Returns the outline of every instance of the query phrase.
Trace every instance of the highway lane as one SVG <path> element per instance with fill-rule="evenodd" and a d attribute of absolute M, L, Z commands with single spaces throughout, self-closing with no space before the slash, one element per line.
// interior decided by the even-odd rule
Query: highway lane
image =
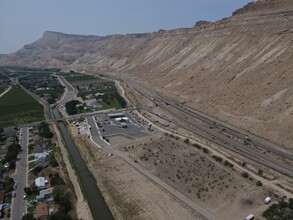
<path fill-rule="evenodd" d="M 249 143 L 261 148 L 265 149 L 278 155 L 293 161 L 293 153 L 279 147 L 274 144 L 269 142 L 265 140 L 262 140 L 258 137 L 250 133 L 243 130 L 241 131 L 237 128 L 231 128 L 232 126 L 222 122 L 216 119 L 211 119 L 211 117 L 205 115 L 193 109 L 183 106 L 178 105 L 178 103 L 174 102 L 170 102 L 170 106 L 171 105 L 179 110 L 184 112 L 192 116 L 197 118 L 211 126 L 212 126 L 220 131 L 224 131 L 226 133 L 243 140 L 243 142 L 246 141 Z"/>
<path fill-rule="evenodd" d="M 188 113 L 183 107 L 177 107 L 182 105 L 169 99 L 170 98 L 165 99 L 157 92 L 153 92 L 147 91 L 141 86 L 139 86 L 131 81 L 128 81 L 130 87 L 131 87 L 143 96 L 144 96 L 154 103 L 189 125 L 190 126 L 180 126 L 185 128 L 218 144 L 252 160 L 259 163 L 292 177 L 293 173 L 292 167 L 285 166 L 274 160 L 270 159 L 266 156 L 253 150 L 248 148 L 248 146 L 235 141 L 229 138 L 225 135 L 220 132 L 214 131 L 210 129 L 210 125 L 214 125 L 218 121 L 210 121 L 210 118 L 206 120 L 202 115 L 192 115 L 196 121 L 191 122 L 183 117 L 183 114 L 179 114 L 178 112 Z M 290 159 L 290 154 L 285 154 L 286 158 Z M 267 144 L 265 149 L 271 148 Z M 172 107 L 176 109 L 176 113 L 172 108 Z M 283 152 L 279 151 L 279 156 Z"/>
<path fill-rule="evenodd" d="M 180 111 L 182 111 L 209 125 L 219 129 L 219 130 L 223 130 L 227 133 L 243 140 L 247 141 L 247 136 L 250 140 L 250 143 L 255 145 L 258 147 L 263 148 L 269 151 L 293 161 L 293 153 L 286 150 L 282 148 L 276 144 L 255 135 L 249 132 L 242 129 L 226 123 L 219 120 L 195 109 L 185 106 L 179 102 L 156 91 L 152 91 L 129 79 L 125 80 L 121 76 L 116 79 L 124 80 L 136 90 L 143 94 L 152 101 L 156 99 L 162 102 L 167 103 Z"/>
<path fill-rule="evenodd" d="M 12 219 L 21 219 L 23 215 L 23 213 L 26 213 L 26 202 L 23 198 L 24 194 L 25 195 L 24 191 L 24 187 L 26 187 L 27 183 L 27 178 L 28 168 L 27 164 L 28 148 L 28 127 L 23 127 L 25 128 L 21 128 L 20 133 L 21 134 L 20 143 L 22 148 L 22 152 L 19 155 L 19 160 L 17 161 L 16 168 L 17 168 L 15 173 L 12 177 L 17 184 L 18 184 L 16 189 L 15 190 L 16 197 L 12 199 L 11 218 Z"/>
<path fill-rule="evenodd" d="M 256 152 L 249 148 L 248 148 L 244 145 L 242 145 L 235 141 L 225 136 L 220 135 L 216 132 L 209 129 L 202 125 L 193 123 L 181 116 L 177 114 L 174 114 L 174 112 L 170 111 L 170 108 L 160 106 L 170 113 L 178 118 L 182 121 L 191 126 L 193 128 L 191 128 L 187 126 L 177 124 L 177 125 L 206 138 L 207 139 L 220 145 L 226 148 L 259 163 L 274 169 L 278 171 L 293 177 L 293 170 L 288 167 L 285 166 L 272 160 L 260 153 Z M 197 132 L 194 128 L 201 131 L 202 132 Z"/>

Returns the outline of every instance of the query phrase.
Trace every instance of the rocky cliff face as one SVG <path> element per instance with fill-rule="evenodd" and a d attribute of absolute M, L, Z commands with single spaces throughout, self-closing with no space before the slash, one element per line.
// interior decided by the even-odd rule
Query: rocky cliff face
<path fill-rule="evenodd" d="M 25 47 L 16 53 L 0 58 L 0 65 L 22 65 L 34 67 L 56 67 L 68 69 L 84 70 L 91 72 L 112 72 L 118 74 L 127 74 L 135 77 L 145 83 L 191 106 L 216 117 L 220 119 L 244 128 L 278 143 L 293 148 L 291 139 L 293 126 L 293 33 L 293 0 L 263 0 L 250 4 L 235 12 L 233 16 L 213 23 L 209 22 L 200 22 L 192 28 L 167 31 L 162 29 L 158 32 L 143 34 L 119 35 L 103 37 L 70 35 L 52 32 L 46 32 L 41 39 Z"/>
<path fill-rule="evenodd" d="M 259 0 L 257 1 L 251 2 L 246 5 L 243 7 L 237 10 L 233 13 L 233 15 L 247 13 L 247 12 L 264 10 L 269 9 L 267 10 L 272 10 L 273 7 L 276 10 L 279 6 L 284 7 L 284 5 L 290 5 L 289 0 L 283 1 L 285 0 Z"/>

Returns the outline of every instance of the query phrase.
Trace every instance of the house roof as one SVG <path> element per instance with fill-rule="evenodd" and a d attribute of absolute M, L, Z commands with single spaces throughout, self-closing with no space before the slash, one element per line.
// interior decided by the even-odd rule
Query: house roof
<path fill-rule="evenodd" d="M 39 158 L 36 162 L 35 160 L 34 165 L 35 169 L 37 167 L 42 167 L 42 168 L 46 167 L 47 163 L 46 165 L 46 158 L 43 157 Z"/>
<path fill-rule="evenodd" d="M 33 148 L 33 152 L 36 153 L 41 153 L 46 150 L 46 147 L 45 146 L 35 145 Z"/>
<path fill-rule="evenodd" d="M 47 152 L 38 153 L 34 153 L 35 159 L 37 159 L 37 160 L 41 158 L 46 158 L 49 154 L 49 152 L 45 151 Z"/>
<path fill-rule="evenodd" d="M 6 139 L 6 143 L 11 142 L 13 142 L 17 139 L 14 137 L 9 137 Z"/>
<path fill-rule="evenodd" d="M 43 177 L 39 177 L 35 179 L 35 185 L 38 187 L 44 187 L 45 185 L 45 178 Z"/>
<path fill-rule="evenodd" d="M 6 136 L 14 136 L 16 134 L 16 130 L 15 132 L 14 128 L 10 128 L 8 129 L 4 129 L 3 135 L 4 134 Z"/>
<path fill-rule="evenodd" d="M 40 196 L 44 196 L 49 195 L 53 193 L 53 188 L 49 188 L 47 189 L 41 190 L 39 193 Z"/>
<path fill-rule="evenodd" d="M 49 213 L 48 206 L 46 203 L 38 203 L 36 206 L 36 217 L 39 218 L 43 216 L 48 216 Z"/>

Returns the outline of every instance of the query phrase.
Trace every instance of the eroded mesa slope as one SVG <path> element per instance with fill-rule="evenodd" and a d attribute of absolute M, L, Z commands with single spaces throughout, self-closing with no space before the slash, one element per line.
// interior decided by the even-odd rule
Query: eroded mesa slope
<path fill-rule="evenodd" d="M 41 39 L 25 47 L 16 53 L 0 58 L 0 65 L 29 65 L 33 67 L 56 67 L 94 72 L 112 72 L 134 76 L 141 81 L 191 106 L 220 119 L 249 130 L 257 134 L 289 148 L 293 148 L 291 140 L 293 127 L 293 7 L 293 1 L 279 0 L 263 0 L 250 4 L 235 12 L 234 16 L 213 23 L 205 22 L 200 22 L 192 28 L 168 31 L 162 30 L 158 32 L 143 34 L 119 35 L 103 37 L 70 35 L 52 32 L 46 32 Z"/>

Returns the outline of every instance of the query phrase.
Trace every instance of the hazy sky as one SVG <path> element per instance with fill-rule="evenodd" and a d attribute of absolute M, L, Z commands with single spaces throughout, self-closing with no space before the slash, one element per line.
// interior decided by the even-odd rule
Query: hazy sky
<path fill-rule="evenodd" d="M 41 37 L 44 31 L 48 30 L 74 34 L 93 35 L 101 35 L 133 33 L 150 32 L 156 31 L 160 29 L 171 29 L 183 27 L 192 27 L 199 20 L 205 20 L 214 21 L 224 17 L 230 16 L 233 11 L 251 1 L 252 0 L 82 0 L 0 0 L 0 54 L 14 52 L 21 48 L 25 45 L 33 42 Z"/>

